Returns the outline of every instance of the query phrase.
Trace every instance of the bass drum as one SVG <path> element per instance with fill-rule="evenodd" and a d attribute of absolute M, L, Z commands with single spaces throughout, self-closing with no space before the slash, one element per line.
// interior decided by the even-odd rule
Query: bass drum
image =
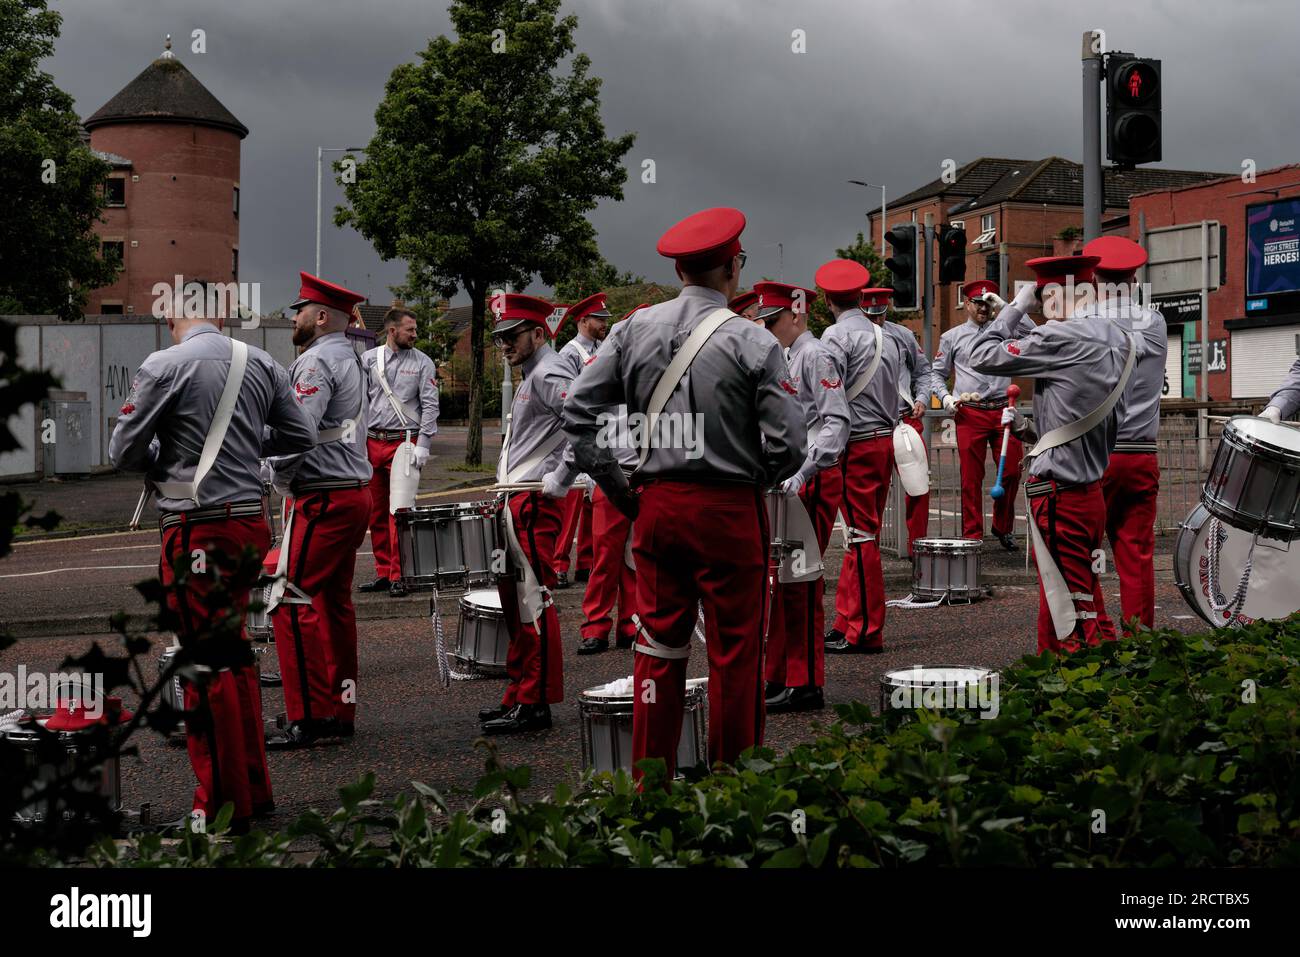
<path fill-rule="evenodd" d="M 1249 557 L 1251 564 L 1250 580 L 1243 606 L 1235 614 L 1211 608 L 1209 576 L 1209 546 L 1212 516 L 1205 506 L 1197 505 L 1181 526 L 1175 542 L 1173 567 L 1176 584 L 1190 607 L 1209 624 L 1216 627 L 1239 627 L 1257 620 L 1272 620 L 1285 618 L 1300 609 L 1300 542 L 1292 542 L 1290 549 L 1275 540 L 1262 538 L 1256 541 L 1253 534 L 1219 522 L 1219 565 L 1217 575 L 1217 604 L 1223 604 L 1227 593 L 1235 592 Z"/>

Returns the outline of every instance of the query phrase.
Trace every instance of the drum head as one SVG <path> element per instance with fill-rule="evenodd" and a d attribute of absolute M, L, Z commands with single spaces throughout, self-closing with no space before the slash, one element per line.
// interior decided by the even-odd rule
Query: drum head
<path fill-rule="evenodd" d="M 1175 543 L 1174 568 L 1176 582 L 1189 606 L 1208 623 L 1216 627 L 1248 624 L 1255 620 L 1271 620 L 1284 618 L 1300 609 L 1300 590 L 1295 584 L 1300 578 L 1300 541 L 1290 543 L 1289 551 L 1274 540 L 1261 538 L 1250 551 L 1254 535 L 1221 522 L 1218 575 L 1219 603 L 1235 592 L 1248 558 L 1251 562 L 1251 578 L 1244 604 L 1234 617 L 1225 610 L 1216 611 L 1210 605 L 1208 572 L 1210 513 L 1198 504 L 1181 527 Z"/>
<path fill-rule="evenodd" d="M 914 540 L 912 544 L 913 551 L 933 552 L 980 551 L 982 547 L 982 542 L 963 538 L 953 539 L 923 538 Z"/>
<path fill-rule="evenodd" d="M 1296 458 L 1300 458 L 1300 429 L 1272 422 L 1271 420 L 1253 416 L 1236 416 L 1229 421 L 1224 430 L 1225 438 L 1233 432 L 1243 436 L 1249 443 L 1273 448 Z"/>
<path fill-rule="evenodd" d="M 634 680 L 633 675 L 625 678 L 617 679 L 606 684 L 587 689 L 580 694 L 583 699 L 592 700 L 611 701 L 621 699 L 631 702 Z"/>
<path fill-rule="evenodd" d="M 928 687 L 932 686 L 955 687 L 980 683 L 993 673 L 987 669 L 966 666 L 944 665 L 920 666 L 886 672 L 883 679 L 888 685 L 897 686 Z"/>
<path fill-rule="evenodd" d="M 470 591 L 459 600 L 461 604 L 500 611 L 503 608 L 498 590 L 480 590 Z"/>

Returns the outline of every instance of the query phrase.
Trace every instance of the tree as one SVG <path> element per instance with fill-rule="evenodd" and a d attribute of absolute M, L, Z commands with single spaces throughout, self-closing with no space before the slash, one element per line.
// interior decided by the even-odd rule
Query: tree
<path fill-rule="evenodd" d="M 433 284 L 422 278 L 414 266 L 408 266 L 408 277 L 406 283 L 389 287 L 393 295 L 400 300 L 415 314 L 417 325 L 417 340 L 414 347 L 426 354 L 438 364 L 448 360 L 454 347 L 451 323 L 443 318 L 442 300 L 432 292 Z"/>
<path fill-rule="evenodd" d="M 355 182 L 343 184 L 348 205 L 335 211 L 336 225 L 353 224 L 384 259 L 404 258 L 429 290 L 448 297 L 463 288 L 472 303 L 469 432 L 466 461 L 481 464 L 485 311 L 495 282 L 523 289 L 538 275 L 548 286 L 598 259 L 594 229 L 585 217 L 601 198 L 621 199 L 626 173 L 621 160 L 634 142 L 634 133 L 607 140 L 599 109 L 600 79 L 589 75 L 590 58 L 575 51 L 576 16 L 558 17 L 561 0 L 455 0 L 448 8 L 457 39 L 440 36 L 431 40 L 418 61 L 395 68 L 376 112 L 376 132 L 355 172 Z"/>
<path fill-rule="evenodd" d="M 645 277 L 634 274 L 630 271 L 621 272 L 602 257 L 596 261 L 579 267 L 555 284 L 554 297 L 556 301 L 571 304 L 599 292 L 646 282 Z"/>
<path fill-rule="evenodd" d="M 890 286 L 893 278 L 871 242 L 866 240 L 863 233 L 859 231 L 854 242 L 847 247 L 836 249 L 836 257 L 856 261 L 865 266 L 870 273 L 872 286 L 881 287 Z M 817 337 L 833 322 L 829 307 L 823 297 L 819 296 L 815 301 L 809 319 L 809 327 Z"/>
<path fill-rule="evenodd" d="M 62 15 L 47 10 L 47 0 L 0 0 L 0 157 L 0 194 L 5 197 L 4 215 L 0 217 L 0 314 L 54 314 L 65 320 L 79 318 L 89 290 L 112 282 L 120 266 L 99 256 L 99 241 L 92 231 L 105 204 L 103 184 L 111 167 L 93 154 L 80 138 L 80 123 L 70 96 L 55 85 L 51 76 L 37 69 L 41 60 L 52 55 L 62 22 Z"/>

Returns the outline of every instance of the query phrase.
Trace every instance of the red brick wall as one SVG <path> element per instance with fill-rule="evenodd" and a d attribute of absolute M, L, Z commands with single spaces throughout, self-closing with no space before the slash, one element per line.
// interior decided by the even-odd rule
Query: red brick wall
<path fill-rule="evenodd" d="M 132 305 L 136 315 L 149 315 L 155 298 L 151 291 L 155 282 L 173 283 L 176 273 L 190 279 L 229 282 L 238 279 L 232 272 L 232 250 L 239 245 L 239 221 L 233 210 L 233 191 L 240 177 L 240 139 L 236 133 L 198 125 L 144 122 L 101 126 L 91 131 L 91 147 L 131 159 L 133 167 L 126 171 L 125 207 L 108 207 L 96 232 L 102 237 L 124 239 L 124 269 L 116 283 L 92 292 L 85 312 L 98 313 L 104 301 L 122 301 L 124 313 Z"/>

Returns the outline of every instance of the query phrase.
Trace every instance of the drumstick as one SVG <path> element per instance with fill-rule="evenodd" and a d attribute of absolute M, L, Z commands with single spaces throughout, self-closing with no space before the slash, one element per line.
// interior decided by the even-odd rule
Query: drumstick
<path fill-rule="evenodd" d="M 1006 493 L 1002 483 L 1011 431 L 1011 422 L 1004 427 L 1004 433 L 996 480 L 994 485 L 990 490 L 990 494 L 993 499 L 1000 499 Z M 1020 390 L 1014 383 L 1007 387 L 1008 408 L 1012 408 L 1019 396 Z"/>
<path fill-rule="evenodd" d="M 543 483 L 539 481 L 537 482 L 526 482 L 499 484 L 492 485 L 487 487 L 487 491 L 498 492 L 537 491 L 543 489 Z"/>
<path fill-rule="evenodd" d="M 153 489 L 151 485 L 146 482 L 141 492 L 130 523 L 128 528 L 133 531 L 138 530 L 143 512 L 153 494 Z"/>

